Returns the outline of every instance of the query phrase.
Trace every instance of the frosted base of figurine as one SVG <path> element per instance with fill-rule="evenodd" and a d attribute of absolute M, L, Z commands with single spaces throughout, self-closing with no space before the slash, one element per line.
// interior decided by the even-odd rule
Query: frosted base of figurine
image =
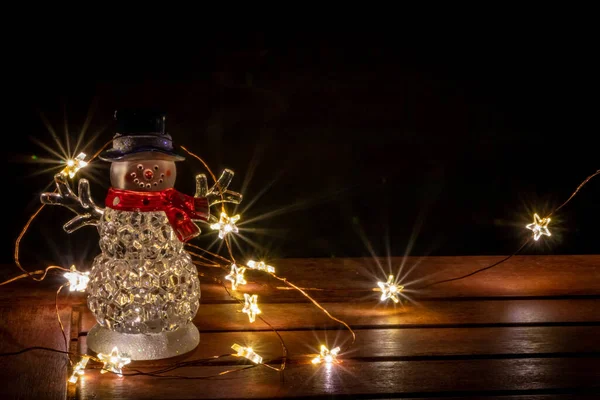
<path fill-rule="evenodd" d="M 147 334 L 132 334 L 115 332 L 96 324 L 89 332 L 87 336 L 87 348 L 96 353 L 110 354 L 113 347 L 117 346 L 120 353 L 125 354 L 133 360 L 152 360 L 168 358 L 179 356 L 189 352 L 195 349 L 199 343 L 200 335 L 196 326 L 191 322 L 175 331 Z"/>

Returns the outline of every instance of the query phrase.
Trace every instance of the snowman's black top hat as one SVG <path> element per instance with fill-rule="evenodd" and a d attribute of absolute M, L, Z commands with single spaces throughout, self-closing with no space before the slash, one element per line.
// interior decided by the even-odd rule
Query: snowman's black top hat
<path fill-rule="evenodd" d="M 99 158 L 106 161 L 120 161 L 133 160 L 143 158 L 147 158 L 147 155 L 142 155 L 142 153 L 154 152 L 157 158 L 166 159 L 176 161 L 181 161 L 186 158 L 174 151 L 171 137 L 166 131 L 166 113 L 150 110 L 119 110 L 115 112 L 116 128 L 116 133 L 113 139 L 113 147 L 100 154 Z"/>

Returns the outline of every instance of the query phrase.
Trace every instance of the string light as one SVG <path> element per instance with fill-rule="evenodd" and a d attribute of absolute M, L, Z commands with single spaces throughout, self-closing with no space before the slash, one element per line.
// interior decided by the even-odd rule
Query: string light
<path fill-rule="evenodd" d="M 534 215 L 534 222 L 530 224 L 526 225 L 526 228 L 532 230 L 534 234 L 534 240 L 537 241 L 542 235 L 551 236 L 551 234 L 548 228 L 548 224 L 551 222 L 550 218 L 540 218 L 536 212 Z"/>
<path fill-rule="evenodd" d="M 68 381 L 68 382 L 72 383 L 76 383 L 80 377 L 84 375 L 84 371 L 88 362 L 90 358 L 89 356 L 85 355 L 84 355 L 78 363 L 73 367 L 73 371 L 71 376 Z"/>
<path fill-rule="evenodd" d="M 240 215 L 237 215 L 230 217 L 223 211 L 220 216 L 220 219 L 218 223 L 212 224 L 210 225 L 211 229 L 215 230 L 219 230 L 219 238 L 222 239 L 228 234 L 232 232 L 237 234 L 239 231 L 238 227 L 234 224 L 240 219 Z"/>
<path fill-rule="evenodd" d="M 245 347 L 234 343 L 231 347 L 233 349 L 237 352 L 236 356 L 239 357 L 243 357 L 247 359 L 256 364 L 261 364 L 263 360 L 263 358 L 254 352 L 252 348 L 250 347 Z"/>
<path fill-rule="evenodd" d="M 387 282 L 379 282 L 377 283 L 382 292 L 381 297 L 381 301 L 384 301 L 388 299 L 392 299 L 396 303 L 400 302 L 397 295 L 405 288 L 402 286 L 394 284 L 394 275 L 389 275 Z"/>
<path fill-rule="evenodd" d="M 75 159 L 71 159 L 67 160 L 65 168 L 60 173 L 64 175 L 68 175 L 70 179 L 74 178 L 77 172 L 88 165 L 88 162 L 85 162 L 86 154 L 82 152 Z"/>
<path fill-rule="evenodd" d="M 269 265 L 267 265 L 262 261 L 258 262 L 251 260 L 247 261 L 247 266 L 252 269 L 263 271 L 270 273 L 275 273 L 275 268 Z"/>
<path fill-rule="evenodd" d="M 83 272 L 77 271 L 75 265 L 71 265 L 70 272 L 65 272 L 64 277 L 69 281 L 69 289 L 71 292 L 75 291 L 84 292 L 87 288 L 89 281 L 90 281 L 89 272 Z"/>
<path fill-rule="evenodd" d="M 331 350 L 328 349 L 325 345 L 321 345 L 320 350 L 320 354 L 312 360 L 312 364 L 318 364 L 322 363 L 331 364 L 337 362 L 337 356 L 340 351 L 340 347 L 336 347 Z"/>
<path fill-rule="evenodd" d="M 232 290 L 237 290 L 237 286 L 247 284 L 247 282 L 244 277 L 244 273 L 246 269 L 245 267 L 238 267 L 235 263 L 231 265 L 231 270 L 229 274 L 224 279 L 231 281 L 232 286 Z"/>
<path fill-rule="evenodd" d="M 257 315 L 261 313 L 261 310 L 258 308 L 257 301 L 258 296 L 256 294 L 254 295 L 244 294 L 245 303 L 242 312 L 248 314 L 249 319 L 252 324 L 255 320 Z"/>
<path fill-rule="evenodd" d="M 100 373 L 112 372 L 122 377 L 122 368 L 131 362 L 131 359 L 121 354 L 116 346 L 114 346 L 110 354 L 106 355 L 102 353 L 98 353 L 98 357 L 103 363 L 103 367 Z"/>

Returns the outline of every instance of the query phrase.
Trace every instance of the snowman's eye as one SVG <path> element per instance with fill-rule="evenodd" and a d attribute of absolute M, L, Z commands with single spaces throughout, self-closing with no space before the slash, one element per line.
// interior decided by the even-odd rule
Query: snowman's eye
<path fill-rule="evenodd" d="M 154 167 L 155 170 L 158 170 L 159 168 L 158 164 L 157 166 L 156 164 Z"/>
<path fill-rule="evenodd" d="M 140 171 L 141 170 L 143 169 L 143 165 L 142 164 L 138 164 L 137 167 Z"/>

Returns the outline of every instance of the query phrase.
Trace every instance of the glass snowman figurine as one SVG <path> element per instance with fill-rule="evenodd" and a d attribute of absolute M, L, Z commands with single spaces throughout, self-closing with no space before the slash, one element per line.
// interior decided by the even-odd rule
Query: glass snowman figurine
<path fill-rule="evenodd" d="M 196 176 L 196 193 L 194 197 L 175 191 L 176 163 L 185 159 L 174 151 L 171 136 L 165 131 L 165 114 L 146 111 L 116 112 L 117 132 L 113 140 L 113 147 L 99 155 L 102 160 L 111 162 L 110 175 L 111 185 L 103 209 L 96 206 L 90 196 L 88 180 L 80 179 L 77 195 L 72 191 L 64 174 L 54 175 L 58 192 L 41 194 L 41 203 L 65 206 L 78 214 L 63 227 L 69 233 L 85 225 L 96 225 L 99 232 L 101 254 L 95 257 L 90 273 L 87 302 L 98 323 L 87 334 L 87 347 L 95 352 L 109 354 L 114 346 L 134 360 L 146 360 L 173 357 L 193 350 L 199 344 L 199 333 L 192 321 L 199 307 L 200 285 L 196 268 L 184 247 L 185 242 L 201 233 L 194 221 L 213 222 L 217 219 L 210 215 L 210 206 L 225 201 L 239 204 L 241 194 L 226 190 L 233 177 L 233 171 L 225 170 L 215 185 L 209 189 L 205 175 Z"/>

